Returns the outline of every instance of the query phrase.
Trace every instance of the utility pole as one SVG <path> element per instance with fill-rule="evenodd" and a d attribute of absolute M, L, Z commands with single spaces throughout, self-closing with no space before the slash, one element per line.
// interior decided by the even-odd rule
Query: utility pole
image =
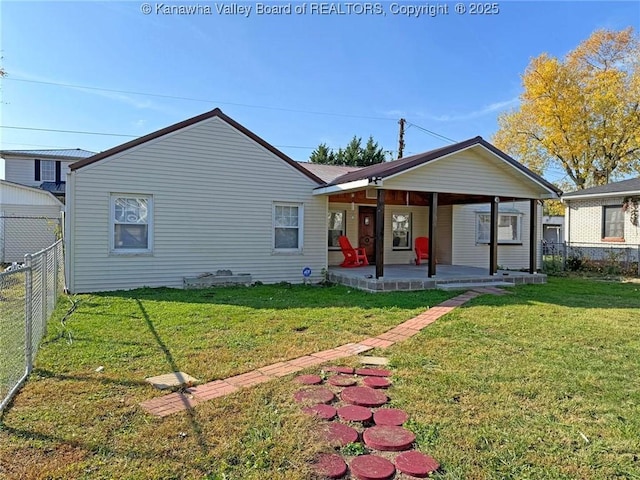
<path fill-rule="evenodd" d="M 403 156 L 405 144 L 404 137 L 406 120 L 403 118 L 401 118 L 398 123 L 399 123 L 399 131 L 398 152 L 398 158 L 402 158 Z"/>

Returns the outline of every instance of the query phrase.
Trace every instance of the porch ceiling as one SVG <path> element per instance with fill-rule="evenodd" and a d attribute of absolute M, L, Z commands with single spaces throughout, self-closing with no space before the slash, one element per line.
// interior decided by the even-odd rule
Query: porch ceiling
<path fill-rule="evenodd" d="M 430 206 L 430 193 L 399 190 L 385 190 L 385 204 L 390 205 L 425 206 Z M 495 197 L 487 195 L 480 195 L 448 193 L 438 193 L 438 205 L 457 205 L 486 203 L 490 202 Z M 329 203 L 349 203 L 353 202 L 359 204 L 372 205 L 376 205 L 377 200 L 374 198 L 367 198 L 367 189 L 353 191 L 355 192 L 334 194 L 329 196 Z M 526 199 L 510 197 L 507 198 L 501 197 L 501 201 L 511 201 L 526 200 Z"/>

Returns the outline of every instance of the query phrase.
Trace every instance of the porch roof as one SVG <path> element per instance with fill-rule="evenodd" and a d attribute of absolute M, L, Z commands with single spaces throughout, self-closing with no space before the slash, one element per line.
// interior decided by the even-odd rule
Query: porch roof
<path fill-rule="evenodd" d="M 347 190 L 352 190 L 370 187 L 380 187 L 384 179 L 388 179 L 428 163 L 471 148 L 481 149 L 513 168 L 516 173 L 525 179 L 534 183 L 552 198 L 557 198 L 562 192 L 555 186 L 530 170 L 479 136 L 451 145 L 394 161 L 381 163 L 350 172 L 340 176 L 328 183 L 315 189 L 315 194 L 329 194 Z"/>

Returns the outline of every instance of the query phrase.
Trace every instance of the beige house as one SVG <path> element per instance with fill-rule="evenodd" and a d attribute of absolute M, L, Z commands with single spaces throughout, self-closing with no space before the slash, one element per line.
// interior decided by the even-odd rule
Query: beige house
<path fill-rule="evenodd" d="M 23 262 L 25 254 L 33 254 L 53 244 L 57 239 L 56 235 L 61 233 L 61 213 L 64 208 L 63 204 L 50 193 L 37 188 L 29 187 L 4 180 L 0 180 L 0 264 L 15 262 Z"/>
<path fill-rule="evenodd" d="M 159 286 L 182 287 L 184 278 L 221 270 L 250 274 L 253 281 L 302 283 L 304 270 L 312 281 L 321 281 L 326 271 L 343 261 L 336 239 L 345 234 L 354 246 L 364 247 L 375 266 L 375 278 L 384 279 L 384 266 L 412 264 L 414 238 L 425 235 L 433 252 L 425 276 L 438 277 L 436 264 L 478 266 L 495 276 L 498 266 L 536 271 L 540 255 L 540 200 L 559 197 L 557 189 L 479 137 L 419 155 L 360 169 L 306 164 L 294 161 L 217 109 L 72 164 L 68 175 L 66 240 L 68 285 L 72 293 Z"/>

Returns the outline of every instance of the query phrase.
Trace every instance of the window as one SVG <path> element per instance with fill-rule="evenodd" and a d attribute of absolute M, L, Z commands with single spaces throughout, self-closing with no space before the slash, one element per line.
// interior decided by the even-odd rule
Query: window
<path fill-rule="evenodd" d="M 392 213 L 392 220 L 393 248 L 398 250 L 405 249 L 411 249 L 411 213 Z"/>
<path fill-rule="evenodd" d="M 49 160 L 40 160 L 40 181 L 55 181 L 55 161 Z"/>
<path fill-rule="evenodd" d="M 112 224 L 112 251 L 123 253 L 136 253 L 151 252 L 151 248 L 152 197 L 139 195 L 112 195 L 111 200 Z"/>
<path fill-rule="evenodd" d="M 500 213 L 498 216 L 498 243 L 505 244 L 518 244 L 522 243 L 521 238 L 521 219 L 522 217 L 520 213 Z M 491 219 L 490 213 L 478 213 L 476 225 L 476 242 L 480 244 L 488 244 L 490 241 L 490 233 Z"/>
<path fill-rule="evenodd" d="M 301 205 L 289 204 L 274 204 L 273 214 L 274 236 L 274 250 L 285 251 L 298 252 L 302 250 L 302 239 L 303 209 Z"/>
<path fill-rule="evenodd" d="M 340 249 L 338 237 L 346 235 L 346 227 L 345 223 L 346 219 L 346 211 L 330 211 L 328 214 L 328 245 L 329 249 Z"/>
<path fill-rule="evenodd" d="M 621 207 L 617 205 L 615 206 L 603 206 L 603 226 L 602 239 L 614 239 L 619 240 L 624 239 L 624 213 Z"/>

